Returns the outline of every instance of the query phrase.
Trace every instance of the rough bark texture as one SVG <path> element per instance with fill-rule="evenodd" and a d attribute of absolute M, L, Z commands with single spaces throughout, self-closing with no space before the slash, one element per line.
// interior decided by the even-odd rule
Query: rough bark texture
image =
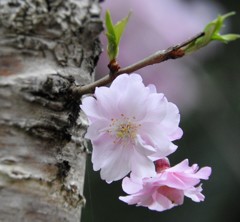
<path fill-rule="evenodd" d="M 99 16 L 100 10 L 96 0 L 0 0 L 0 7 L 0 221 L 6 222 L 17 221 L 80 221 L 81 207 L 84 203 L 83 190 L 86 151 L 85 150 L 86 145 L 83 138 L 87 123 L 79 108 L 80 101 L 72 96 L 70 89 L 76 85 L 92 82 L 94 69 L 100 50 L 99 43 L 97 37 L 102 29 L 102 25 Z"/>

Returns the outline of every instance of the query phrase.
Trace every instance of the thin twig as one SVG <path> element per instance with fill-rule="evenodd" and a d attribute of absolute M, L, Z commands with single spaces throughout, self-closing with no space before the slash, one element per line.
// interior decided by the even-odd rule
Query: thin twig
<path fill-rule="evenodd" d="M 165 50 L 161 50 L 131 65 L 124 68 L 119 69 L 116 73 L 109 74 L 98 80 L 94 82 L 87 85 L 81 86 L 77 86 L 72 89 L 74 95 L 78 96 L 79 97 L 84 94 L 93 93 L 96 87 L 103 86 L 108 84 L 112 82 L 115 78 L 121 74 L 125 73 L 129 74 L 138 70 L 144 67 L 155 64 L 171 59 L 176 59 L 184 56 L 185 54 L 183 49 L 182 48 L 188 45 L 193 42 L 197 39 L 205 35 L 203 31 L 195 36 L 184 42 L 178 45 L 169 48 Z"/>

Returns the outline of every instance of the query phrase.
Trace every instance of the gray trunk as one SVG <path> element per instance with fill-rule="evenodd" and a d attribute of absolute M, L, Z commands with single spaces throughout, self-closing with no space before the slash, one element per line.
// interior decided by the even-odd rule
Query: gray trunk
<path fill-rule="evenodd" d="M 0 218 L 0 222 L 23 221 L 58 221 L 80 221 L 81 209 L 84 203 L 83 190 L 86 154 L 86 143 L 83 138 L 87 125 L 86 121 L 79 108 L 80 100 L 71 94 L 71 88 L 78 84 L 82 85 L 91 82 L 93 78 L 94 68 L 100 52 L 99 44 L 97 37 L 102 29 L 102 25 L 99 16 L 99 11 L 98 1 L 86 0 L 0 0 Z"/>

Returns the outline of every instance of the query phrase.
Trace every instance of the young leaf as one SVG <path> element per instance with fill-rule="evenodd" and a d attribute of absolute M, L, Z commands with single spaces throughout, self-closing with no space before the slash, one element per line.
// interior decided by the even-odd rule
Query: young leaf
<path fill-rule="evenodd" d="M 117 53 L 117 50 L 116 37 L 114 29 L 114 26 L 112 22 L 111 16 L 109 11 L 107 11 L 105 17 L 105 23 L 107 31 L 106 34 L 108 41 L 107 50 L 110 61 L 111 60 L 116 57 Z"/>
<path fill-rule="evenodd" d="M 106 34 L 108 41 L 107 50 L 110 61 L 114 60 L 117 58 L 119 51 L 119 47 L 120 41 L 124 31 L 129 19 L 131 13 L 129 13 L 127 17 L 123 18 L 122 20 L 118 22 L 114 25 L 112 21 L 111 15 L 109 10 L 107 10 L 106 13 L 105 18 L 105 22 L 107 31 Z"/>
<path fill-rule="evenodd" d="M 222 35 L 219 33 L 223 26 L 223 23 L 225 19 L 235 14 L 235 12 L 231 12 L 226 14 L 225 15 L 219 16 L 214 20 L 207 24 L 204 30 L 204 36 L 195 40 L 195 41 L 188 45 L 184 48 L 183 49 L 185 53 L 185 54 L 189 54 L 205 46 L 214 40 L 220 41 L 226 43 L 233 41 L 239 38 L 240 38 L 240 35 L 236 34 L 228 34 Z"/>
<path fill-rule="evenodd" d="M 116 34 L 114 32 L 114 27 L 111 17 L 110 11 L 108 9 L 106 12 L 105 18 L 105 22 L 108 33 L 112 34 L 112 35 Z"/>
<path fill-rule="evenodd" d="M 116 37 L 116 39 L 119 46 L 120 40 L 127 24 L 131 14 L 130 12 L 127 17 L 123 18 L 121 21 L 117 22 L 115 26 L 114 25 Z"/>

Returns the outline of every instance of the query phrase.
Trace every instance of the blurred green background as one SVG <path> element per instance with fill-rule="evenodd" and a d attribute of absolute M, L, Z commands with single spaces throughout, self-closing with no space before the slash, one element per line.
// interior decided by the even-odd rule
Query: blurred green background
<path fill-rule="evenodd" d="M 200 203 L 196 203 L 186 198 L 184 204 L 167 211 L 161 212 L 151 211 L 145 208 L 141 207 L 130 206 L 118 200 L 118 196 L 125 195 L 121 188 L 121 182 L 115 182 L 109 185 L 100 179 L 99 172 L 93 172 L 90 156 L 88 158 L 84 192 L 87 202 L 83 211 L 82 222 L 140 222 L 155 221 L 200 222 L 239 222 L 240 204 L 240 145 L 239 140 L 240 134 L 240 39 L 227 45 L 214 44 L 213 50 L 220 47 L 217 53 L 203 62 L 195 68 L 194 72 L 201 82 L 200 87 L 201 98 L 197 107 L 189 112 L 182 114 L 180 125 L 184 132 L 183 138 L 175 143 L 180 147 L 176 152 L 169 156 L 172 166 L 187 158 L 189 159 L 191 164 L 198 163 L 200 167 L 208 165 L 212 167 L 212 174 L 209 181 L 203 181 L 203 192 L 206 197 L 205 201 Z M 223 7 L 224 12 L 235 11 L 238 13 L 229 19 L 230 32 L 240 33 L 240 4 L 233 0 L 219 1 Z M 191 57 L 197 60 L 197 53 Z M 174 66 L 174 61 L 167 61 Z M 184 62 L 185 58 L 179 61 Z"/>

